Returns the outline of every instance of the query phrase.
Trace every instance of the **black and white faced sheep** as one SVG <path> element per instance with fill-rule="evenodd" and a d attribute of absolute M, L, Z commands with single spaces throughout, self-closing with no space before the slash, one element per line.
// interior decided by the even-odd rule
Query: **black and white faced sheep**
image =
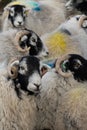
<path fill-rule="evenodd" d="M 63 72 L 67 72 L 70 71 L 69 75 L 70 74 L 72 73 L 75 80 L 77 80 L 79 82 L 86 81 L 87 79 L 87 60 L 82 57 L 82 56 L 75 54 L 69 54 L 68 60 L 63 60 L 65 61 L 61 62 L 61 64 L 59 68 L 63 68 L 62 69 L 62 72 L 61 70 L 61 69 L 58 69 L 61 71 L 59 71 L 62 75 L 63 73 Z M 59 62 L 58 60 L 57 62 Z"/>
<path fill-rule="evenodd" d="M 78 10 L 79 11 L 83 14 L 86 14 L 87 16 L 87 0 L 65 0 L 67 1 L 65 6 L 68 11 L 72 11 L 73 13 L 74 10 Z"/>
<path fill-rule="evenodd" d="M 20 46 L 23 48 L 26 46 L 26 43 L 28 47 L 30 47 L 29 51 L 29 55 L 37 56 L 41 58 L 41 57 L 45 57 L 48 56 L 49 53 L 47 48 L 40 38 L 36 33 L 31 30 L 26 29 L 27 32 L 28 30 L 28 34 L 27 34 L 22 37 Z M 22 41 L 23 39 L 23 43 Z"/>
<path fill-rule="evenodd" d="M 82 57 L 78 55 L 70 55 L 70 57 L 64 64 L 64 62 L 62 63 L 65 67 L 66 68 L 72 72 L 75 80 L 77 80 L 82 83 L 84 84 L 82 85 L 76 86 L 76 87 L 71 89 L 63 95 L 60 101 L 60 104 L 56 114 L 56 117 L 55 130 L 61 129 L 62 130 L 77 130 L 75 129 L 82 130 L 86 130 L 87 128 L 87 81 L 86 83 L 87 79 L 87 60 L 86 60 Z M 76 58 L 77 56 L 77 60 Z"/>
<path fill-rule="evenodd" d="M 16 57 L 14 58 L 19 57 L 21 57 L 25 55 L 34 55 L 39 57 L 43 57 L 48 55 L 48 51 L 44 44 L 43 44 L 41 40 L 37 34 L 30 30 L 23 29 L 21 30 L 16 30 L 12 29 L 1 33 L 0 36 L 0 67 L 6 65 L 7 65 L 7 64 L 11 58 Z"/>
<path fill-rule="evenodd" d="M 25 25 L 27 18 L 27 14 L 29 10 L 26 6 L 18 4 L 19 5 L 15 4 L 17 5 L 7 5 L 4 9 L 2 20 L 2 25 L 3 23 L 2 27 L 3 25 L 2 29 L 3 31 L 7 30 L 11 28 L 21 28 L 25 27 Z"/>
<path fill-rule="evenodd" d="M 4 129 L 7 130 L 33 130 L 36 124 L 37 106 L 36 101 L 35 101 L 37 97 L 36 95 L 39 93 L 41 83 L 40 66 L 40 60 L 35 57 L 30 56 L 27 56 L 23 57 L 19 60 L 13 60 L 9 63 L 8 68 L 4 69 L 3 69 L 2 73 L 0 70 L 0 107 L 0 120 L 1 118 L 0 125 L 0 130 Z"/>
<path fill-rule="evenodd" d="M 73 88 L 79 87 L 83 87 L 86 86 L 87 76 L 87 60 L 86 60 L 82 57 L 80 55 L 74 54 L 70 54 L 70 55 L 63 57 L 57 60 L 55 66 L 56 70 L 53 70 L 46 73 L 42 78 L 42 82 L 41 84 L 42 88 L 40 93 L 38 102 L 39 114 L 37 126 L 37 130 L 40 129 L 45 129 L 56 130 L 54 129 L 58 130 L 57 125 L 58 127 L 57 122 L 55 126 L 56 117 L 58 119 L 58 115 L 56 116 L 57 112 L 59 108 L 60 102 L 62 97 L 65 93 Z M 61 130 L 63 129 L 58 129 Z"/>
<path fill-rule="evenodd" d="M 45 0 L 47 1 L 41 0 L 40 0 L 36 3 L 35 1 L 29 1 L 28 3 L 28 1 L 23 2 L 23 0 L 19 0 L 21 1 L 12 2 L 7 5 L 6 5 L 5 9 L 3 13 L 2 22 L 3 20 L 3 26 L 2 30 L 4 31 L 9 29 L 10 28 L 15 28 L 13 27 L 19 28 L 23 27 L 23 26 L 30 29 L 34 31 L 38 34 L 41 35 L 45 33 L 49 32 L 53 30 L 57 27 L 59 26 L 59 24 L 65 20 L 64 9 L 65 9 L 64 7 L 64 3 L 59 1 Z M 39 11 L 33 10 L 31 6 L 35 6 L 33 5 L 39 5 Z M 24 21 L 22 22 L 21 23 L 20 25 L 19 22 L 21 21 Z M 30 4 L 29 6 L 29 2 L 31 2 L 33 2 Z M 20 9 L 22 13 L 20 13 L 19 15 Z M 9 14 L 11 15 L 9 20 Z M 10 10 L 12 11 L 10 14 Z M 17 16 L 14 15 L 17 14 Z M 18 6 L 17 4 L 18 2 Z"/>
<path fill-rule="evenodd" d="M 22 57 L 19 61 L 18 65 L 14 66 L 15 68 L 15 72 L 14 72 L 14 68 L 12 68 L 13 70 L 10 71 L 12 72 L 8 74 L 12 76 L 11 79 L 13 76 L 13 80 L 15 84 L 15 89 L 17 90 L 17 94 L 18 94 L 20 89 L 24 91 L 30 93 L 28 94 L 33 94 L 38 92 L 39 90 L 39 88 L 41 84 L 40 68 L 40 62 L 38 58 L 31 56 L 24 56 L 26 57 Z M 20 86 L 20 88 L 16 88 L 19 86 Z"/>

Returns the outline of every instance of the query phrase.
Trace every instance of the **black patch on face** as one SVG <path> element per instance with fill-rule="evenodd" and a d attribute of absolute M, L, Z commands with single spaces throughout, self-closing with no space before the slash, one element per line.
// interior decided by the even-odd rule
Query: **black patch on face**
<path fill-rule="evenodd" d="M 77 2 L 77 0 L 73 0 L 73 4 L 72 2 L 74 8 L 75 8 L 85 14 L 87 14 L 87 1 L 84 0 L 80 3 Z"/>
<path fill-rule="evenodd" d="M 24 47 L 26 43 L 29 48 L 30 46 L 29 55 L 30 55 L 34 56 L 39 54 L 42 50 L 43 46 L 43 44 L 41 40 L 38 35 L 31 30 L 29 30 L 25 29 L 30 32 L 29 33 L 28 35 L 27 33 L 27 37 L 28 37 L 25 41 L 21 42 L 21 46 L 23 49 L 23 45 Z M 31 42 L 30 39 L 33 34 L 35 34 L 37 38 L 36 46 L 32 45 L 31 46 Z"/>
<path fill-rule="evenodd" d="M 19 71 L 18 76 L 14 81 L 16 89 L 15 89 L 18 96 L 19 98 L 20 94 L 19 96 L 20 93 L 19 92 L 21 88 L 23 91 L 27 92 L 29 92 L 27 93 L 31 95 L 35 93 L 33 92 L 28 90 L 27 87 L 29 83 L 29 78 L 35 71 L 39 73 L 40 75 L 40 71 L 39 67 L 40 69 L 39 59 L 35 57 L 31 56 L 26 56 L 22 58 L 21 58 L 19 66 L 19 70 L 20 68 L 21 61 L 25 60 L 26 58 L 26 62 L 28 70 L 25 75 L 20 74 L 20 73 Z M 18 82 L 20 85 L 20 89 L 18 89 L 17 90 L 17 86 Z"/>
<path fill-rule="evenodd" d="M 72 71 L 70 72 L 74 72 L 73 73 L 74 78 L 80 82 L 81 81 L 86 81 L 87 79 L 87 60 L 86 60 L 82 57 L 79 55 L 74 54 L 70 54 L 69 62 L 66 64 L 66 68 L 68 68 L 68 70 Z M 76 59 L 80 60 L 81 64 L 81 65 L 77 70 L 75 67 L 75 61 Z"/>
<path fill-rule="evenodd" d="M 71 35 L 71 32 L 70 34 L 69 30 L 63 28 L 62 30 L 61 28 L 61 32 L 67 34 L 67 35 Z"/>
<path fill-rule="evenodd" d="M 76 9 L 77 9 L 83 13 L 87 15 L 87 1 L 83 1 L 85 2 L 79 3 L 80 4 L 76 5 Z"/>
<path fill-rule="evenodd" d="M 39 36 L 31 30 L 30 30 L 30 36 L 29 36 L 29 39 L 32 36 L 33 32 L 37 36 L 37 42 L 36 42 L 36 46 L 31 45 L 30 42 L 28 44 L 30 46 L 31 49 L 29 50 L 29 54 L 34 56 L 34 55 L 38 55 L 40 51 L 42 50 L 43 46 L 41 39 L 39 38 Z M 29 40 L 30 41 L 30 40 Z"/>
<path fill-rule="evenodd" d="M 10 12 L 11 14 L 11 11 L 9 11 L 9 15 L 8 18 L 11 22 L 14 27 L 15 27 L 14 23 L 15 19 L 19 13 L 23 18 L 24 21 L 25 19 L 25 17 L 23 13 L 23 8 L 25 8 L 25 6 L 19 5 L 14 5 L 10 7 L 14 8 L 14 16 L 11 16 Z"/>

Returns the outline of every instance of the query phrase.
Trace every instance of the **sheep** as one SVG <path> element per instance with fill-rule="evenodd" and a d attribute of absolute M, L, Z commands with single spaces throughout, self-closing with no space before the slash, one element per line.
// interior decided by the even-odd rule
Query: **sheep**
<path fill-rule="evenodd" d="M 46 34 L 41 37 L 42 41 L 45 43 L 49 51 L 49 56 L 42 60 L 47 63 L 54 61 L 54 59 L 55 59 L 59 56 L 64 55 L 62 54 L 73 53 L 79 54 L 85 57 L 86 59 L 87 55 L 87 51 L 86 50 L 87 46 L 86 41 L 87 43 L 87 39 L 86 22 L 87 16 L 83 15 L 79 15 L 72 17 L 72 18 L 63 24 L 55 30 L 53 32 L 49 33 Z"/>
<path fill-rule="evenodd" d="M 6 7 L 4 7 L 4 11 L 2 15 L 2 31 L 5 31 L 11 28 L 18 28 L 16 29 L 27 27 L 25 25 L 27 21 L 27 16 L 29 11 L 29 7 L 28 9 L 25 5 L 19 4 L 15 4 L 15 2 L 11 2 L 13 3 L 8 3 L 10 4 L 6 5 Z"/>
<path fill-rule="evenodd" d="M 77 13 L 82 14 L 80 13 L 85 14 L 87 15 L 87 8 L 86 10 L 87 4 L 87 0 L 74 0 L 76 1 L 72 0 L 66 0 L 66 4 L 65 5 L 67 12 L 68 15 L 73 14 L 79 14 Z"/>
<path fill-rule="evenodd" d="M 58 59 L 55 64 L 55 69 L 53 69 L 49 71 L 42 77 L 41 88 L 40 94 L 38 96 L 38 101 L 37 99 L 38 105 L 38 113 L 37 126 L 37 130 L 59 130 L 56 128 L 57 124 L 57 122 L 55 126 L 56 116 L 56 114 L 58 119 L 57 109 L 58 111 L 59 109 L 60 101 L 62 97 L 65 93 L 73 88 L 79 87 L 83 87 L 87 84 L 85 83 L 87 80 L 87 60 L 86 60 L 82 57 L 80 55 L 74 54 L 69 54 L 64 57 L 58 58 Z M 60 130 L 62 130 L 62 129 L 58 129 Z"/>
<path fill-rule="evenodd" d="M 7 66 L 8 63 L 11 58 L 22 57 L 20 56 L 29 55 L 34 55 L 40 58 L 44 56 L 47 56 L 48 55 L 48 51 L 44 44 L 42 42 L 38 35 L 31 30 L 24 29 L 17 31 L 19 30 L 10 29 L 12 30 L 9 30 L 5 32 L 0 33 L 0 66 L 1 68 Z"/>
<path fill-rule="evenodd" d="M 37 113 L 38 109 L 37 106 L 36 101 L 35 101 L 40 90 L 41 81 L 40 68 L 40 63 L 39 59 L 33 56 L 25 56 L 20 59 L 12 59 L 9 63 L 7 67 L 1 71 L 0 72 L 0 110 L 0 120 L 1 118 L 0 125 L 0 130 L 4 129 L 7 130 L 33 130 L 35 126 L 36 122 Z"/>
<path fill-rule="evenodd" d="M 64 9 L 64 4 L 60 2 L 56 2 L 56 4 L 54 1 L 50 0 L 44 1 L 45 0 L 41 0 L 36 3 L 40 5 L 40 10 L 38 10 L 40 11 L 32 10 L 32 8 L 30 8 L 29 1 L 28 2 L 24 4 L 23 1 L 21 1 L 13 2 L 7 5 L 4 9 L 2 20 L 3 22 L 3 29 L 2 29 L 3 31 L 9 29 L 7 28 L 11 28 L 15 26 L 13 25 L 16 23 L 18 24 L 16 25 L 19 25 L 18 22 L 17 17 L 15 18 L 14 14 L 16 13 L 16 10 L 14 10 L 18 7 L 16 6 L 24 6 L 20 8 L 22 8 L 24 8 L 24 13 L 26 14 L 27 12 L 27 16 L 25 16 L 25 21 L 23 23 L 24 27 L 28 28 L 34 31 L 39 35 L 41 35 L 45 33 L 49 32 L 55 29 L 59 24 L 65 20 Z M 9 20 L 9 14 L 12 19 L 14 18 L 16 19 L 14 21 L 13 19 L 13 23 L 12 23 L 10 18 Z M 21 19 L 23 19 L 20 14 Z M 19 14 L 18 12 L 18 16 L 19 18 Z M 14 27 L 16 27 L 18 26 L 14 25 L 16 26 Z M 9 24 L 10 21 L 10 26 Z M 18 27 L 20 27 L 22 26 L 19 26 Z M 23 9 L 22 10 L 23 13 Z M 24 7 L 25 5 L 25 8 Z"/>

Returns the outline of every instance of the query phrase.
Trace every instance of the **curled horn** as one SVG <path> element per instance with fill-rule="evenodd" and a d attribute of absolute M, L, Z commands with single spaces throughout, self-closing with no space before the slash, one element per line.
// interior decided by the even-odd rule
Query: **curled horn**
<path fill-rule="evenodd" d="M 17 77 L 18 73 L 19 61 L 18 59 L 13 59 L 15 60 L 11 60 L 8 65 L 8 72 L 9 76 L 11 79 L 15 79 Z"/>
<path fill-rule="evenodd" d="M 70 56 L 69 55 L 65 55 L 65 56 L 58 58 L 55 65 L 55 68 L 58 73 L 64 77 L 68 77 L 72 75 L 73 74 L 69 71 L 67 72 L 63 72 L 61 68 L 61 64 L 64 60 L 68 60 Z"/>
<path fill-rule="evenodd" d="M 23 53 L 28 52 L 29 52 L 30 49 L 31 48 L 26 46 L 23 50 L 20 46 L 19 43 L 20 38 L 24 35 L 29 34 L 29 31 L 25 30 L 22 30 L 18 32 L 17 33 L 15 37 L 15 40 L 14 45 L 15 43 L 16 47 L 20 52 L 25 52 Z"/>
<path fill-rule="evenodd" d="M 85 20 L 87 20 L 87 16 L 86 15 L 82 15 L 79 20 L 79 25 L 81 28 L 84 21 Z"/>

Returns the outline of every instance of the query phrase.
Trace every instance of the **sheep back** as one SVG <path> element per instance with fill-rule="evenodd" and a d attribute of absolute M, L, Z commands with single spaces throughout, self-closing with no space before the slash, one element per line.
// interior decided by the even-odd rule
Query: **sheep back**
<path fill-rule="evenodd" d="M 61 98 L 65 93 L 66 92 L 73 88 L 80 85 L 79 84 L 78 82 L 74 80 L 72 76 L 67 79 L 68 78 L 65 78 L 58 74 L 54 72 L 54 70 L 47 72 L 42 78 L 42 84 L 41 82 L 42 88 L 40 94 L 38 97 L 39 99 L 37 100 L 38 108 L 38 115 L 37 126 L 37 130 L 40 129 L 46 129 L 55 130 L 55 125 L 54 125 L 56 120 L 56 116 L 57 110 L 59 106 L 60 100 Z"/>
<path fill-rule="evenodd" d="M 61 129 L 62 130 L 77 130 L 75 129 L 82 130 L 86 130 L 87 128 L 87 111 L 86 113 L 87 109 L 87 89 L 85 84 L 85 87 L 80 86 L 80 87 L 72 89 L 64 94 L 61 100 L 60 99 L 60 104 L 58 109 L 57 112 L 56 117 L 55 130 Z"/>

